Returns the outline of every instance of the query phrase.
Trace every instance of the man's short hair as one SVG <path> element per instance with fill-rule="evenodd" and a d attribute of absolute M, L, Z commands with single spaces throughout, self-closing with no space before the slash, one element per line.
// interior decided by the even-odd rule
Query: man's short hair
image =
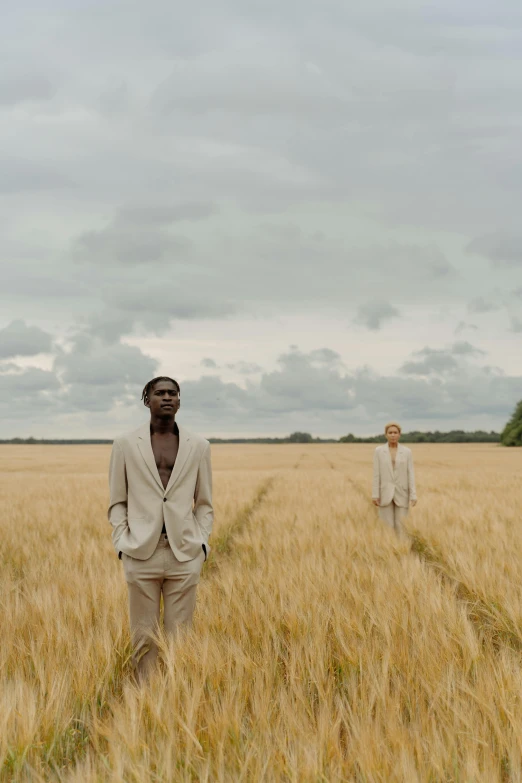
<path fill-rule="evenodd" d="M 145 403 L 149 400 L 149 396 L 154 387 L 157 382 L 164 381 L 169 381 L 174 384 L 180 394 L 180 386 L 178 382 L 174 379 L 166 376 L 158 376 L 148 382 L 145 386 L 143 390 L 141 400 Z"/>

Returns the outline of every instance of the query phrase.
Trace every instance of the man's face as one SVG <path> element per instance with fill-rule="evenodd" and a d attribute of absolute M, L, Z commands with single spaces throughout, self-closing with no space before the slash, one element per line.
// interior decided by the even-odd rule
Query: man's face
<path fill-rule="evenodd" d="M 158 381 L 150 392 L 148 400 L 145 403 L 150 410 L 152 415 L 166 418 L 174 416 L 180 408 L 180 397 L 177 387 L 170 381 Z"/>
<path fill-rule="evenodd" d="M 398 441 L 400 437 L 400 433 L 397 427 L 392 426 L 388 428 L 386 435 L 388 441 L 391 445 L 395 445 Z"/>

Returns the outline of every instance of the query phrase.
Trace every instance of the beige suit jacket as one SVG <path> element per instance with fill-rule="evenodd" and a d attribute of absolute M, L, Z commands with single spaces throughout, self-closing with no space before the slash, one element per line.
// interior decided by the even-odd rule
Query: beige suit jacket
<path fill-rule="evenodd" d="M 200 555 L 203 543 L 209 552 L 208 541 L 213 526 L 212 482 L 210 446 L 207 440 L 179 426 L 179 448 L 175 464 L 166 489 L 161 482 L 151 445 L 150 424 L 147 423 L 135 431 L 117 438 L 113 444 L 109 473 L 110 502 L 108 515 L 112 530 L 112 539 L 115 550 L 141 560 L 148 559 L 154 553 L 164 522 L 172 550 L 179 561 L 188 561 Z"/>
<path fill-rule="evenodd" d="M 380 506 L 386 506 L 393 501 L 399 506 L 408 508 L 410 500 L 417 500 L 416 492 L 412 453 L 410 449 L 400 444 L 397 447 L 395 471 L 393 469 L 389 446 L 385 444 L 377 447 L 374 452 L 372 498 L 380 500 Z"/>

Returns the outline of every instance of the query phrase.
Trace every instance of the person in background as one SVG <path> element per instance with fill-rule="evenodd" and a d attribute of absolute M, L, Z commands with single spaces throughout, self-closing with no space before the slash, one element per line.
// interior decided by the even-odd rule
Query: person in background
<path fill-rule="evenodd" d="M 410 449 L 400 444 L 401 426 L 396 422 L 389 422 L 384 429 L 388 444 L 378 446 L 375 450 L 373 464 L 373 474 L 372 497 L 373 504 L 378 507 L 380 518 L 400 536 L 404 533 L 403 523 L 408 513 L 410 503 L 415 507 L 417 500 L 412 453 Z"/>
<path fill-rule="evenodd" d="M 211 456 L 208 441 L 178 425 L 175 418 L 180 406 L 180 387 L 176 380 L 168 377 L 157 377 L 147 383 L 142 394 L 143 403 L 150 411 L 150 420 L 135 431 L 115 439 L 111 456 L 109 474 L 110 502 L 108 513 L 114 548 L 122 562 L 128 588 L 134 671 L 139 681 L 146 678 L 156 661 L 158 652 L 154 637 L 160 618 L 160 602 L 163 595 L 164 626 L 166 633 L 174 633 L 179 626 L 190 624 L 194 611 L 201 568 L 210 550 L 208 543 L 213 523 Z"/>

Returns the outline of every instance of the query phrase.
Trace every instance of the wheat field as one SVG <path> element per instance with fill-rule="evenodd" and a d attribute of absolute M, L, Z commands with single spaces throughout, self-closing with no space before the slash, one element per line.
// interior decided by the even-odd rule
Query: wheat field
<path fill-rule="evenodd" d="M 203 569 L 194 626 L 175 640 L 162 640 L 162 665 L 148 685 L 138 688 L 130 678 L 126 589 L 122 567 L 112 549 L 106 515 L 108 446 L 0 446 L 1 497 L 0 578 L 0 781 L 65 781 L 72 783 L 175 781 L 290 781 L 295 782 L 362 781 L 522 781 L 522 451 L 489 445 L 419 445 L 414 448 L 419 502 L 408 518 L 409 542 L 401 542 L 379 522 L 370 500 L 372 445 L 213 446 L 216 518 L 210 559 Z"/>

